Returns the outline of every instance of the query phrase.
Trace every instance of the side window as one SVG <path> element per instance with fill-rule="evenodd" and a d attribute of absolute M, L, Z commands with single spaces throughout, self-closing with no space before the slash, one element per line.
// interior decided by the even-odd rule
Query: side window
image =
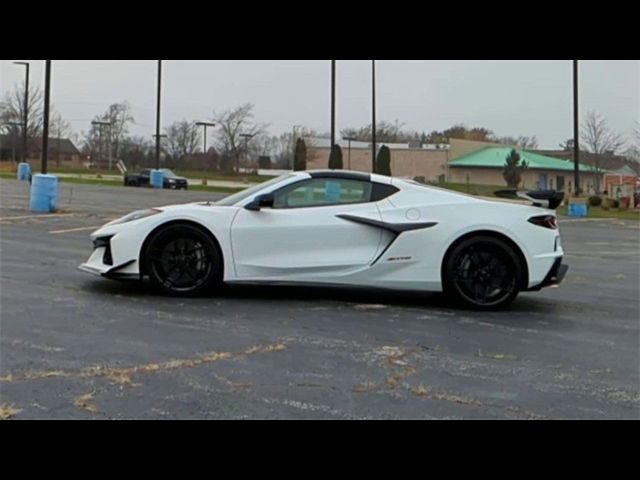
<path fill-rule="evenodd" d="M 310 180 L 287 187 L 274 194 L 274 208 L 297 208 L 336 205 L 354 203 L 362 203 L 371 201 L 371 196 L 372 184 L 368 182 L 344 179 L 322 178 Z"/>

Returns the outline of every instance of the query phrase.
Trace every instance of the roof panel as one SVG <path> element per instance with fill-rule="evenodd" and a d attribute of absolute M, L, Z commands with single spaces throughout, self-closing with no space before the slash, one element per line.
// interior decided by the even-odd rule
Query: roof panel
<path fill-rule="evenodd" d="M 465 155 L 449 162 L 451 167 L 501 168 L 505 166 L 506 158 L 512 150 L 511 148 L 494 148 L 487 148 Z M 570 171 L 574 171 L 574 162 L 526 151 L 517 150 L 520 155 L 527 163 L 529 169 Z M 580 164 L 580 171 L 585 172 L 595 172 L 594 168 L 588 165 Z"/>

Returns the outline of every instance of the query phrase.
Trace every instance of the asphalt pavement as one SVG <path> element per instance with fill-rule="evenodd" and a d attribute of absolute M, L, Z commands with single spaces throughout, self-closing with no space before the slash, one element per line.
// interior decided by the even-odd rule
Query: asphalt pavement
<path fill-rule="evenodd" d="M 562 286 L 521 295 L 508 310 L 483 314 L 456 308 L 439 296 L 342 289 L 275 287 L 236 287 L 207 298 L 177 299 L 158 295 L 145 284 L 115 282 L 88 275 L 75 269 L 92 252 L 88 234 L 104 222 L 139 208 L 220 198 L 210 193 L 62 184 L 58 214 L 41 216 L 28 212 L 28 184 L 0 179 L 0 417 L 20 419 L 556 419 L 640 419 L 639 297 L 640 223 L 636 221 L 561 219 L 560 225 L 570 270 Z"/>

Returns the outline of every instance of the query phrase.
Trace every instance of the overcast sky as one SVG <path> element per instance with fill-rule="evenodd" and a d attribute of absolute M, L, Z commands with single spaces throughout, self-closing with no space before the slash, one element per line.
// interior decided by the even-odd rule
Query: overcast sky
<path fill-rule="evenodd" d="M 442 130 L 456 123 L 489 128 L 500 136 L 536 135 L 542 148 L 556 148 L 560 142 L 572 136 L 572 61 L 377 61 L 378 120 L 401 121 L 409 129 L 420 131 Z M 207 120 L 214 110 L 222 110 L 247 102 L 255 103 L 255 121 L 270 124 L 270 133 L 290 132 L 294 125 L 304 125 L 322 132 L 330 130 L 330 61 L 244 61 L 185 61 L 171 60 L 163 62 L 163 94 L 162 121 L 164 126 L 176 120 Z M 53 61 L 52 78 L 52 102 L 78 133 L 87 130 L 93 117 L 103 112 L 110 103 L 124 101 L 130 102 L 136 123 L 131 129 L 131 134 L 151 136 L 155 128 L 156 60 L 101 61 Z M 607 118 L 611 127 L 631 139 L 635 121 L 640 120 L 640 61 L 581 61 L 581 108 L 583 113 L 592 108 Z M 345 61 L 338 61 L 337 85 L 337 128 L 358 127 L 370 123 L 371 61 Z M 1 96 L 23 80 L 24 68 L 12 64 L 13 60 L 1 60 L 0 65 L 0 92 Z M 32 60 L 31 81 L 43 86 L 44 61 Z"/>

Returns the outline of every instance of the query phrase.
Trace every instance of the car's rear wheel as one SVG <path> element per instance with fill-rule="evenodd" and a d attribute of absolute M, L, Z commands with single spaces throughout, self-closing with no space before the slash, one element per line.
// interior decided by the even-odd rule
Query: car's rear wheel
<path fill-rule="evenodd" d="M 179 296 L 196 295 L 211 291 L 220 285 L 222 281 L 222 258 L 216 243 L 209 235 L 196 226 L 184 223 L 170 225 L 157 231 L 149 241 L 144 254 L 145 270 L 153 284 L 166 293 Z"/>
<path fill-rule="evenodd" d="M 521 270 L 520 260 L 510 246 L 502 240 L 488 236 L 478 236 L 469 238 L 459 243 L 447 257 L 443 279 L 445 293 L 454 300 L 470 308 L 481 310 L 490 310 L 504 307 L 511 303 L 518 295 Z"/>

